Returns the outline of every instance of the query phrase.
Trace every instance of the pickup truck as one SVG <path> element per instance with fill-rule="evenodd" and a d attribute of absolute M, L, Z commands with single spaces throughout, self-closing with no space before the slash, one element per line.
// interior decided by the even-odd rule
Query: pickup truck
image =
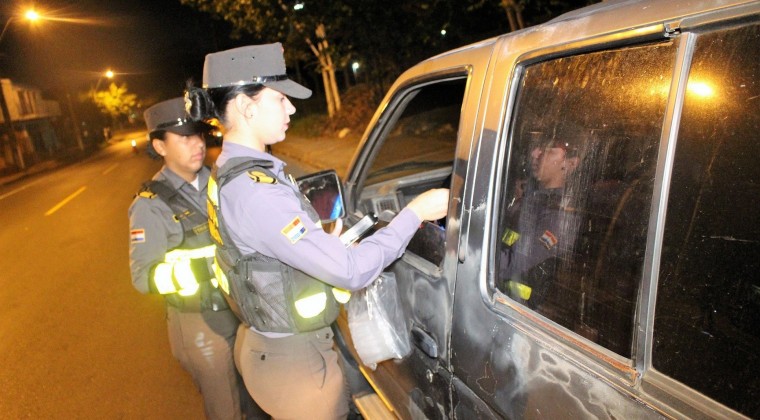
<path fill-rule="evenodd" d="M 542 25 L 492 38 L 432 57 L 405 71 L 389 90 L 365 132 L 343 185 L 349 223 L 369 214 L 400 211 L 414 196 L 434 186 L 452 189 L 447 219 L 422 225 L 403 256 L 386 270 L 394 272 L 413 352 L 402 358 L 382 362 L 373 371 L 358 359 L 345 317 L 338 319 L 338 342 L 354 392 L 374 396 L 385 413 L 400 418 L 760 418 L 760 117 L 760 2 L 743 0 L 628 0 L 603 2 L 564 15 Z"/>

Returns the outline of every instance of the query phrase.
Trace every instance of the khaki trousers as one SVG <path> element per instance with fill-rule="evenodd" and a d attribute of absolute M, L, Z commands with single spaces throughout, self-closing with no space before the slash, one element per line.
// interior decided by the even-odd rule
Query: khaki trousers
<path fill-rule="evenodd" d="M 253 418 L 265 418 L 245 390 L 234 364 L 233 355 L 234 343 L 239 322 L 235 315 L 229 310 L 219 311 L 183 312 L 167 304 L 167 318 L 169 339 L 173 356 L 178 360 L 183 368 L 190 373 L 203 398 L 205 417 L 210 420 Z"/>
<path fill-rule="evenodd" d="M 308 333 L 303 333 L 281 338 L 269 338 L 241 325 L 238 331 L 235 352 L 235 361 L 242 376 L 246 387 L 256 403 L 274 419 L 345 419 L 348 414 L 348 404 L 343 375 L 337 361 L 337 355 L 333 348 L 333 331 L 328 327 Z"/>

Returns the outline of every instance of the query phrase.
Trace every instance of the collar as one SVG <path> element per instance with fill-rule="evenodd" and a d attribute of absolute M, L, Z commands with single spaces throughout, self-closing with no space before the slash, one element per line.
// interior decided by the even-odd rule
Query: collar
<path fill-rule="evenodd" d="M 218 157 L 216 163 L 217 167 L 223 166 L 229 159 L 237 157 L 251 157 L 251 158 L 267 160 L 272 162 L 274 166 L 272 170 L 275 174 L 283 172 L 286 163 L 274 156 L 268 153 L 259 151 L 249 147 L 235 143 L 229 143 L 225 142 L 222 147 L 222 151 Z"/>
<path fill-rule="evenodd" d="M 154 180 L 166 180 L 174 189 L 179 190 L 186 184 L 190 186 L 192 185 L 186 181 L 166 166 L 164 165 L 158 174 L 154 178 Z M 210 176 L 210 171 L 204 164 L 198 173 L 198 191 L 203 191 L 208 183 L 208 180 Z M 195 190 L 194 186 L 192 190 Z"/>

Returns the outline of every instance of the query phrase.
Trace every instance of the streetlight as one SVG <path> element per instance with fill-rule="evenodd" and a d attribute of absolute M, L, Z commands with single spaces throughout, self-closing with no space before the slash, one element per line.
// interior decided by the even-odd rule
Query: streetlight
<path fill-rule="evenodd" d="M 2 111 L 3 118 L 6 126 L 9 138 L 16 153 L 16 158 L 19 169 L 25 169 L 25 164 L 23 155 L 18 146 L 15 132 L 15 128 L 12 121 L 7 104 L 2 83 L 0 83 L 0 107 Z M 32 9 L 30 9 L 22 16 L 29 21 L 34 21 L 40 18 L 39 14 Z M 11 16 L 6 22 L 3 29 L 0 33 L 0 44 L 9 26 L 13 20 L 18 18 L 18 16 Z"/>
<path fill-rule="evenodd" d="M 93 97 L 98 89 L 104 77 L 110 79 L 114 77 L 115 73 L 110 69 L 109 69 L 103 73 L 99 78 L 93 90 Z"/>
<path fill-rule="evenodd" d="M 38 20 L 40 16 L 37 12 L 32 9 L 26 11 L 23 15 L 23 17 L 31 22 Z M 0 34 L 0 42 L 1 42 L 9 26 L 12 21 L 19 18 L 19 16 L 11 16 L 6 22 L 4 26 L 3 30 Z"/>

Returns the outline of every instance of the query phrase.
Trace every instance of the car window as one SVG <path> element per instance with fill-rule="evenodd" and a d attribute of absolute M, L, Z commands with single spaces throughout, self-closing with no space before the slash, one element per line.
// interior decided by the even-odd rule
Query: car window
<path fill-rule="evenodd" d="M 564 57 L 526 66 L 522 69 L 510 136 L 506 173 L 499 207 L 495 213 L 498 228 L 494 250 L 495 286 L 501 293 L 565 327 L 625 357 L 631 357 L 636 300 L 641 278 L 658 147 L 676 51 L 675 44 L 664 42 Z"/>
<path fill-rule="evenodd" d="M 760 416 L 760 265 L 760 218 L 757 213 L 760 200 L 760 96 L 759 74 L 760 25 L 754 24 L 700 35 L 697 41 L 690 70 L 680 125 L 667 210 L 654 325 L 653 364 L 656 369 L 751 417 Z"/>
<path fill-rule="evenodd" d="M 394 121 L 390 129 L 385 130 L 386 134 L 369 170 L 365 183 L 371 184 L 444 167 L 450 167 L 453 162 L 466 79 L 434 83 L 409 91 L 395 112 Z"/>
<path fill-rule="evenodd" d="M 397 100 L 395 108 L 389 107 L 389 115 L 383 117 L 389 120 L 373 153 L 372 162 L 365 175 L 363 190 L 360 194 L 360 209 L 377 213 L 387 210 L 398 212 L 417 195 L 431 188 L 449 187 L 455 153 L 460 118 L 467 79 L 463 77 L 453 80 L 449 79 L 429 82 L 406 90 Z M 407 251 L 415 254 L 436 265 L 440 264 L 443 258 L 445 245 L 444 219 L 435 223 L 424 223 L 408 245 Z"/>

